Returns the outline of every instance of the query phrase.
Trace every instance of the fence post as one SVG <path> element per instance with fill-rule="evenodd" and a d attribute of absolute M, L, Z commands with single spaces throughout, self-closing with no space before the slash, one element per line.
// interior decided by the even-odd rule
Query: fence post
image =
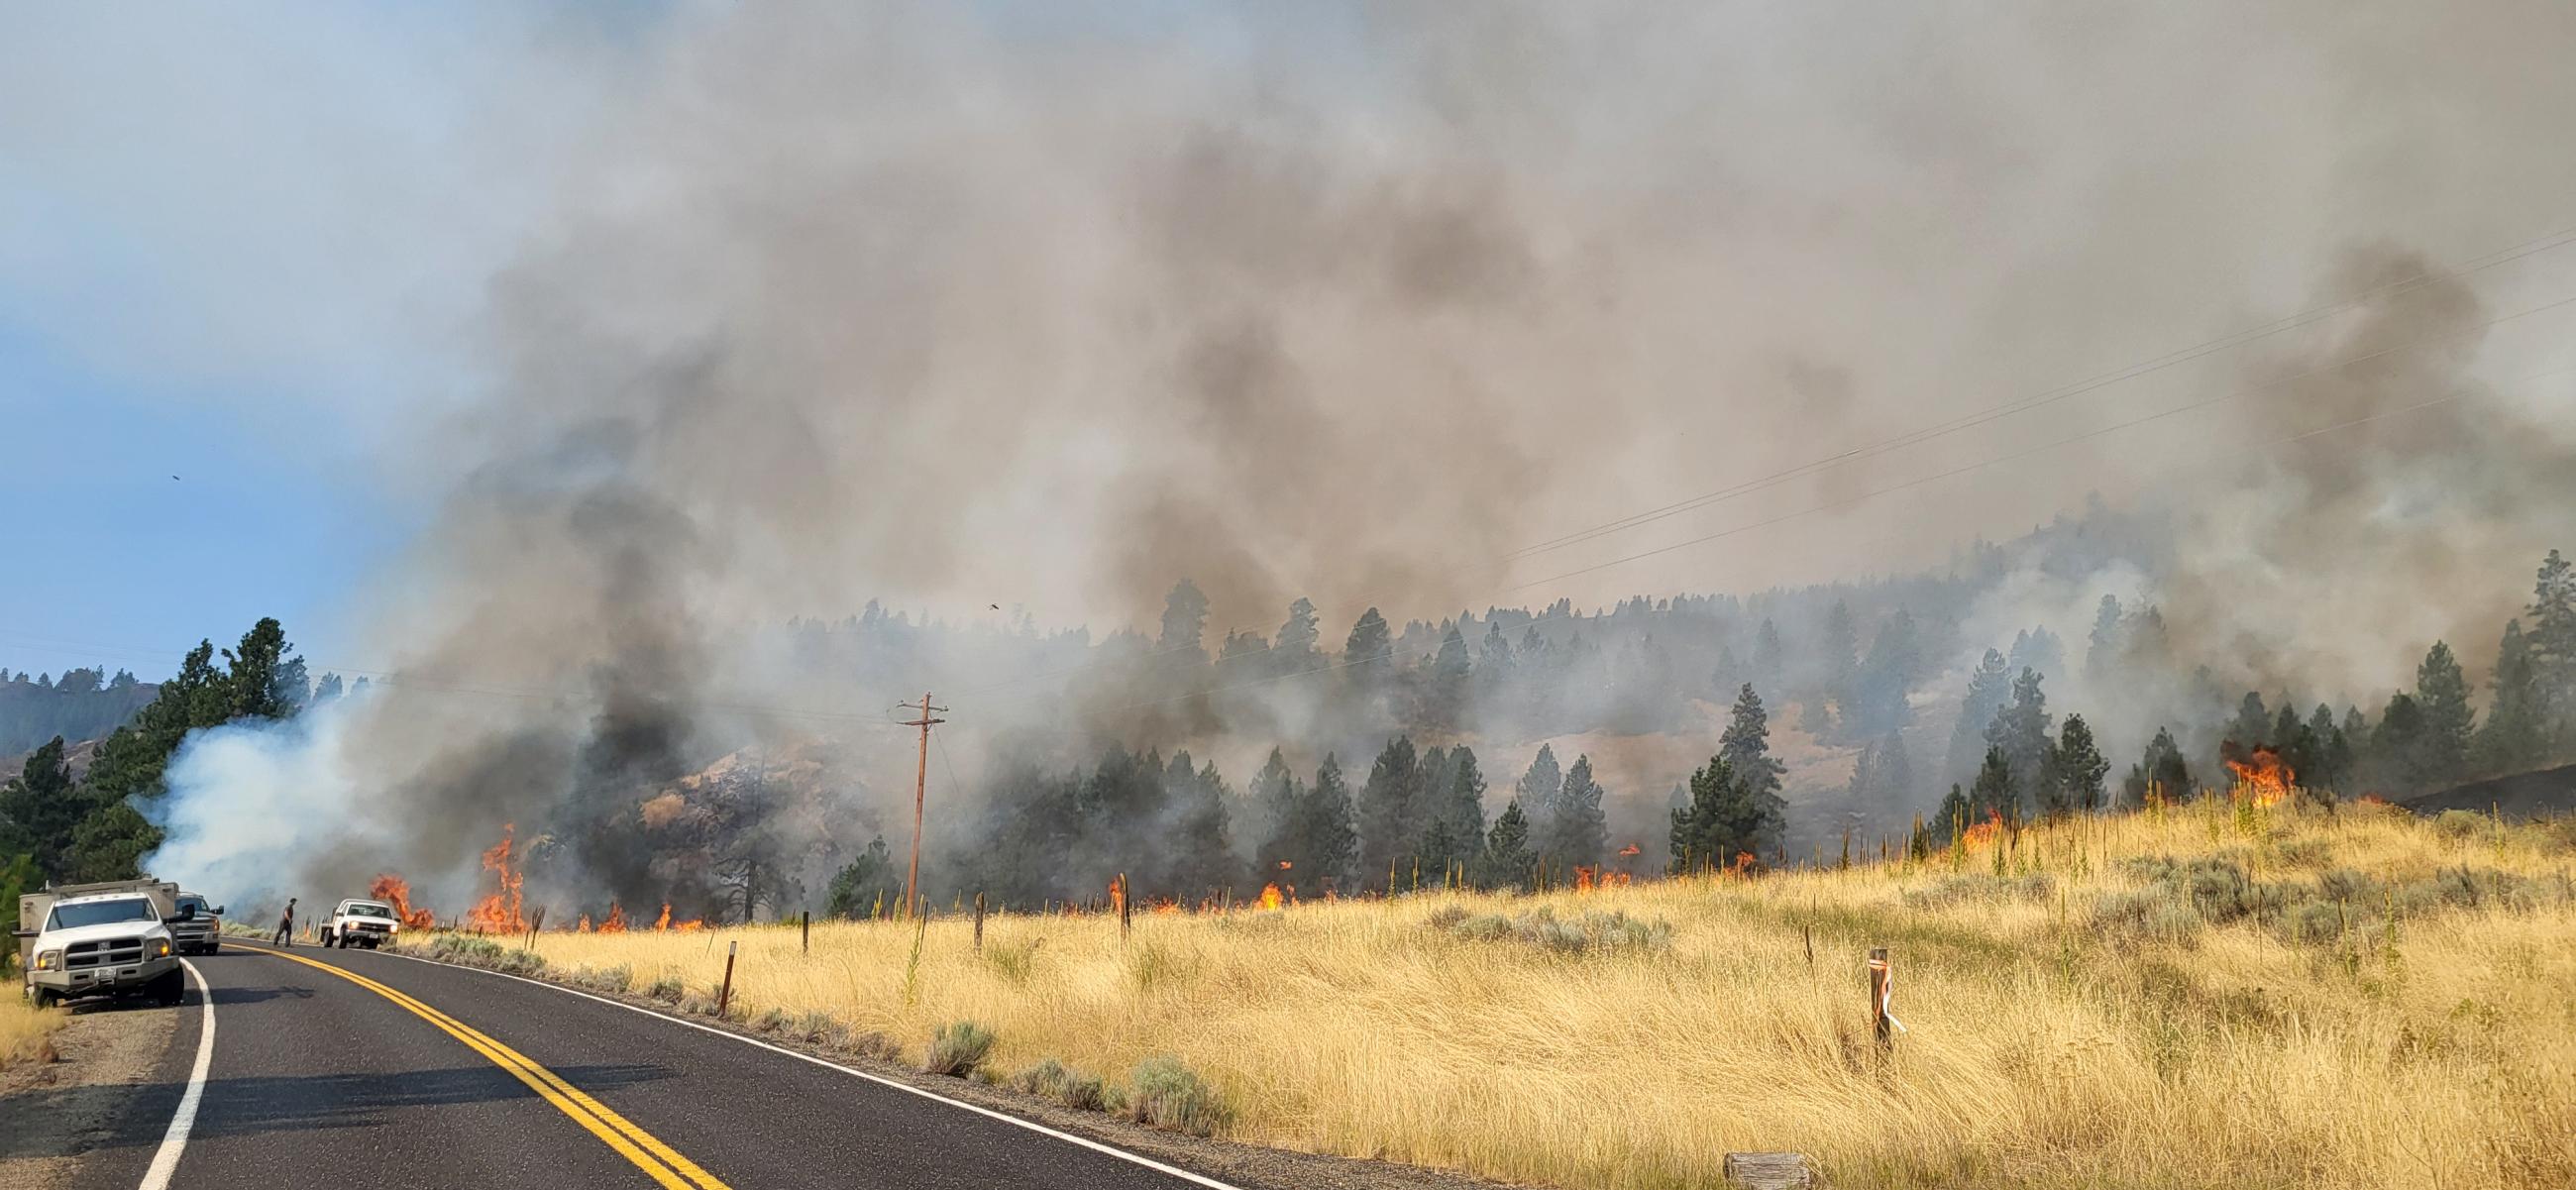
<path fill-rule="evenodd" d="M 1122 872 L 1118 878 L 1119 920 L 1122 942 L 1126 940 L 1132 926 L 1132 907 L 1133 899 L 1129 889 L 1127 876 Z"/>
<path fill-rule="evenodd" d="M 974 905 L 973 934 L 973 949 L 976 954 L 980 956 L 986 909 L 986 897 L 984 892 L 979 891 Z"/>
<path fill-rule="evenodd" d="M 800 952 L 804 955 L 810 955 L 810 909 L 800 911 Z"/>
<path fill-rule="evenodd" d="M 1870 1014 L 1875 1042 L 1883 1053 L 1892 1047 L 1893 1017 L 1891 1012 L 1892 973 L 1888 947 L 1873 947 L 1868 950 L 1868 963 L 1870 990 Z"/>
<path fill-rule="evenodd" d="M 716 1014 L 720 1021 L 725 1018 L 729 1003 L 730 989 L 733 977 L 738 942 L 729 941 L 727 959 Z"/>

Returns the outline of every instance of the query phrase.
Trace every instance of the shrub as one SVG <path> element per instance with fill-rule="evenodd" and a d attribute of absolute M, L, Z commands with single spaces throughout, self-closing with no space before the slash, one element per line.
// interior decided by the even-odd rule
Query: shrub
<path fill-rule="evenodd" d="M 1671 928 L 1668 922 L 1634 919 L 1621 912 L 1588 911 L 1571 919 L 1559 919 L 1551 906 L 1542 906 L 1531 913 L 1508 918 L 1498 914 L 1475 915 L 1434 913 L 1425 923 L 1466 941 L 1512 940 L 1550 952 L 1569 955 L 1621 949 L 1659 949 L 1670 945 Z"/>
<path fill-rule="evenodd" d="M 2275 850 L 2279 862 L 2286 866 L 2315 868 L 2324 866 L 2332 857 L 2332 847 L 2326 839 L 2312 837 L 2287 840 L 2279 844 Z"/>
<path fill-rule="evenodd" d="M 763 1012 L 751 1022 L 751 1026 L 754 1031 L 762 1033 L 778 1033 L 785 1029 L 790 1021 L 784 1010 L 773 1007 Z"/>
<path fill-rule="evenodd" d="M 677 1005 L 683 1000 L 684 988 L 681 980 L 673 975 L 657 978 L 646 993 L 650 998 Z"/>
<path fill-rule="evenodd" d="M 963 1078 L 981 1065 L 994 1042 L 994 1035 L 988 1030 L 969 1021 L 957 1021 L 939 1027 L 935 1033 L 923 1065 L 925 1072 Z"/>
<path fill-rule="evenodd" d="M 2471 838 L 2490 825 L 2486 817 L 2473 811 L 2462 809 L 2444 810 L 2432 820 L 2432 826 L 2437 833 L 2447 839 L 2460 840 Z"/>
<path fill-rule="evenodd" d="M 1053 1058 L 1048 1058 L 1021 1075 L 1018 1084 L 1022 1090 L 1078 1110 L 1101 1110 L 1105 1105 L 1104 1088 L 1102 1079 L 1069 1069 Z"/>
<path fill-rule="evenodd" d="M 568 982 L 579 987 L 602 992 L 622 993 L 627 990 L 632 978 L 630 969 L 626 965 L 596 969 L 585 967 L 576 969 L 565 977 Z"/>
<path fill-rule="evenodd" d="M 1135 1068 L 1127 1112 L 1131 1120 L 1204 1138 L 1224 1126 L 1230 1114 L 1216 1092 L 1173 1056 L 1159 1055 L 1145 1059 Z"/>

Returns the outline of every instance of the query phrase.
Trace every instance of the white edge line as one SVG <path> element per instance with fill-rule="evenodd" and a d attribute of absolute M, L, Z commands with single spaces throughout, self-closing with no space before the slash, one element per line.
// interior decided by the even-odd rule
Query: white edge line
<path fill-rule="evenodd" d="M 1023 1129 L 1099 1152 L 1213 1190 L 1245 1190 L 1239 1187 L 1085 1137 L 1068 1133 L 1025 1119 L 729 1031 L 545 981 L 386 951 L 385 956 L 520 982 L 593 1001 L 677 1026 L 690 1028 L 830 1069 L 899 1091 L 956 1107 Z M 159 1190 L 148 1181 L 144 1190 Z M 193 1110 L 193 1094 L 187 1110 Z"/>
<path fill-rule="evenodd" d="M 213 1055 L 216 1026 L 210 988 L 194 965 L 183 958 L 180 965 L 196 983 L 201 1001 L 201 1035 L 190 1079 L 157 1151 L 140 1184 L 139 1190 L 166 1190 L 189 1138 L 202 1097 Z"/>

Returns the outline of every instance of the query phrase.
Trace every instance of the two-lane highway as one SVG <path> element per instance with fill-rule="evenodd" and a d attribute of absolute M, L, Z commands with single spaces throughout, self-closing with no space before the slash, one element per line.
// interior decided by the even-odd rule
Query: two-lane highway
<path fill-rule="evenodd" d="M 1173 1190 L 1229 1184 L 653 1014 L 523 981 L 382 954 L 302 948 L 279 952 L 232 943 L 220 955 L 192 960 L 207 990 L 192 991 L 160 1077 L 116 1138 L 88 1156 L 75 1183 L 84 1190 L 151 1186 L 155 1153 L 176 1152 L 160 1171 L 177 1190 L 385 1187 L 670 1187 L 674 1190 L 787 1187 L 1070 1188 L 1077 1190 Z M 188 1085 L 205 1026 L 202 998 L 210 993 L 215 1041 L 186 1135 L 162 1136 Z"/>

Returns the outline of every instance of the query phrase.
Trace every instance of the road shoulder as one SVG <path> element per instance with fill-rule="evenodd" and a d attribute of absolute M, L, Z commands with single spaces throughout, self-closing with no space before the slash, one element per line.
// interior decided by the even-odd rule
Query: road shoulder
<path fill-rule="evenodd" d="M 193 994 L 189 1005 L 178 1010 L 140 1004 L 114 1003 L 81 1006 L 51 1040 L 60 1060 L 16 1066 L 0 1073 L 0 1141 L 0 1185 L 16 1190 L 61 1190 L 74 1185 L 90 1153 L 117 1147 L 138 1130 L 156 1132 L 167 1120 L 171 1078 L 184 1082 L 185 1072 L 167 1070 L 177 1049 L 172 1041 L 183 1030 L 193 1041 L 194 1025 L 182 1030 L 179 1019 L 197 1014 Z"/>

